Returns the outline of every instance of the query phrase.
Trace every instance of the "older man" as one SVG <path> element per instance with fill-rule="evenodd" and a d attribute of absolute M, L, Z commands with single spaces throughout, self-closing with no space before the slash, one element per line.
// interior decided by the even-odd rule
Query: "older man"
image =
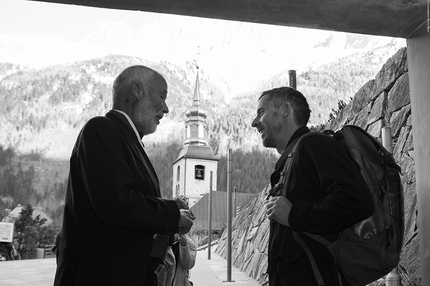
<path fill-rule="evenodd" d="M 113 109 L 104 116 L 100 116 L 90 119 L 80 132 L 71 155 L 69 176 L 66 196 L 58 263 L 54 286 L 77 285 L 156 285 L 156 278 L 153 272 L 155 268 L 150 256 L 154 243 L 158 243 L 165 236 L 188 232 L 192 224 L 184 204 L 179 201 L 161 199 L 158 179 L 152 165 L 145 152 L 141 141 L 142 137 L 155 131 L 160 121 L 169 110 L 166 104 L 167 91 L 167 83 L 159 73 L 145 66 L 130 66 L 117 76 L 113 85 Z"/>

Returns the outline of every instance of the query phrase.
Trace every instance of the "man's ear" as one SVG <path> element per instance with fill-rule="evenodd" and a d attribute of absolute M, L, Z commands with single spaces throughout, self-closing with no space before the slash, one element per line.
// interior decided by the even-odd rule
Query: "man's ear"
<path fill-rule="evenodd" d="M 284 118 L 287 117 L 292 113 L 292 107 L 290 103 L 288 102 L 286 102 L 281 106 L 282 110 L 282 115 Z"/>
<path fill-rule="evenodd" d="M 140 92 L 142 87 L 140 83 L 137 81 L 132 81 L 130 85 L 130 91 L 134 98 L 135 97 L 136 99 L 140 99 Z"/>

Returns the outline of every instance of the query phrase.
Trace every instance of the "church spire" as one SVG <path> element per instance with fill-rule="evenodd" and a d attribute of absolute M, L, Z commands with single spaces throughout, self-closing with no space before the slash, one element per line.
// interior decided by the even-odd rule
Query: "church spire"
<path fill-rule="evenodd" d="M 194 91 L 193 106 L 199 106 L 200 104 L 200 90 L 199 75 L 199 71 L 198 73 L 199 68 L 197 65 L 197 73 L 195 87 Z"/>
<path fill-rule="evenodd" d="M 185 123 L 186 125 L 185 144 L 207 145 L 206 137 L 207 133 L 207 125 L 206 118 L 207 116 L 205 111 L 200 105 L 200 92 L 199 69 L 197 65 L 197 72 L 192 106 L 187 110 L 186 115 L 186 119 Z"/>

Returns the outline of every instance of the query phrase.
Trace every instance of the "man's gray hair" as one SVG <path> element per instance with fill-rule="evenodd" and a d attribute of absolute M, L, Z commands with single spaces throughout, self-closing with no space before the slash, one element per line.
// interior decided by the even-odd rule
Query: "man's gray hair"
<path fill-rule="evenodd" d="M 113 103 L 119 100 L 119 97 L 126 92 L 128 92 L 132 82 L 137 81 L 145 85 L 148 81 L 156 72 L 148 67 L 140 65 L 135 65 L 129 67 L 124 70 L 118 75 L 114 81 L 112 89 Z"/>

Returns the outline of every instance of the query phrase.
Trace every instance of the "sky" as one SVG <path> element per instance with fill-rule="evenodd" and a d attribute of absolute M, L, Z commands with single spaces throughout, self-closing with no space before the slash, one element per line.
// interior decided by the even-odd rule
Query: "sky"
<path fill-rule="evenodd" d="M 294 69 L 298 71 L 314 68 L 354 51 L 344 48 L 346 34 L 334 32 L 259 24 L 144 12 L 95 8 L 71 5 L 18 0 L 0 0 L 0 62 L 9 62 L 25 64 L 35 67 L 67 63 L 104 56 L 110 54 L 118 54 L 135 56 L 154 61 L 163 60 L 182 65 L 187 61 L 196 63 L 209 75 L 223 79 L 237 92 L 248 90 L 252 84 L 257 83 L 288 69 Z M 334 36 L 329 47 L 315 49 L 316 45 L 326 40 L 330 36 Z"/>
<path fill-rule="evenodd" d="M 160 18 L 160 14 L 134 11 L 126 11 L 110 9 L 106 9 L 60 4 L 20 0 L 2 0 L 0 3 L 0 30 L 3 32 L 8 32 L 21 35 L 29 35 L 34 33 L 45 36 L 56 35 L 60 35 L 67 40 L 72 41 L 82 40 L 91 31 L 88 27 L 94 27 L 99 23 L 101 19 L 119 19 L 138 31 L 140 26 L 151 23 Z"/>

